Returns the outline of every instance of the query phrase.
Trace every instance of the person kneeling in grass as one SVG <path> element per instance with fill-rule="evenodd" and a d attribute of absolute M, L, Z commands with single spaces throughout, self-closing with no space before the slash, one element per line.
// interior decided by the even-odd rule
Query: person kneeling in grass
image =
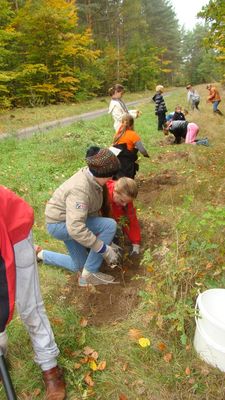
<path fill-rule="evenodd" d="M 187 144 L 202 145 L 208 146 L 208 140 L 207 138 L 201 139 L 197 139 L 197 136 L 199 132 L 199 128 L 198 125 L 192 122 L 190 123 L 187 121 L 182 121 L 176 120 L 178 121 L 169 121 L 164 124 L 164 128 L 163 131 L 166 136 L 170 133 L 172 133 L 175 137 L 174 144 L 179 144 L 184 140 L 186 145 Z"/>
<path fill-rule="evenodd" d="M 115 219 L 99 216 L 99 212 L 102 206 L 103 198 L 103 187 L 108 180 L 117 172 L 120 166 L 119 160 L 109 149 L 93 146 L 88 149 L 86 156 L 87 167 L 81 169 L 59 187 L 53 194 L 52 198 L 48 201 L 45 212 L 48 233 L 58 239 L 64 242 L 70 255 L 62 254 L 46 250 L 42 250 L 37 253 L 37 257 L 42 260 L 46 264 L 62 267 L 73 272 L 83 271 L 81 275 L 78 279 L 79 286 L 84 287 L 90 285 L 110 284 L 114 281 L 114 277 L 104 273 L 98 272 L 104 258 L 109 265 L 117 263 L 119 255 L 117 250 L 110 245 L 118 228 Z"/>

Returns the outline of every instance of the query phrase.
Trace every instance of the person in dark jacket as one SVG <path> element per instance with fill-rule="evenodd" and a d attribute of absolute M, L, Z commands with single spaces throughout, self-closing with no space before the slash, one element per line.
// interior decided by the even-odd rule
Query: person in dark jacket
<path fill-rule="evenodd" d="M 0 212 L 0 353 L 5 355 L 7 351 L 7 336 L 6 329 L 7 325 L 13 317 L 14 305 L 16 299 L 17 309 L 31 339 L 35 356 L 35 362 L 41 367 L 46 388 L 46 400 L 64 400 L 66 397 L 65 385 L 62 371 L 57 365 L 57 357 L 59 354 L 59 350 L 55 342 L 54 336 L 46 313 L 41 295 L 39 281 L 35 250 L 33 245 L 32 228 L 34 221 L 34 215 L 32 207 L 13 192 L 5 187 L 0 185 L 0 199 L 1 203 Z"/>
<path fill-rule="evenodd" d="M 189 121 L 176 120 L 178 121 L 169 121 L 164 124 L 164 126 L 163 130 L 165 135 L 168 135 L 169 132 L 173 134 L 175 136 L 175 140 L 174 143 L 176 144 L 180 144 L 182 139 L 185 139 L 187 134 L 188 122 Z"/>
<path fill-rule="evenodd" d="M 166 121 L 166 114 L 167 110 L 165 102 L 162 94 L 164 90 L 164 88 L 162 85 L 158 85 L 157 87 L 156 85 L 156 92 L 152 99 L 155 103 L 155 115 L 159 116 L 158 117 L 158 131 L 163 130 L 163 126 Z"/>
<path fill-rule="evenodd" d="M 175 121 L 179 120 L 184 121 L 186 120 L 185 116 L 185 112 L 186 111 L 182 112 L 182 107 L 178 105 L 175 107 L 175 111 L 173 115 L 172 120 Z"/>

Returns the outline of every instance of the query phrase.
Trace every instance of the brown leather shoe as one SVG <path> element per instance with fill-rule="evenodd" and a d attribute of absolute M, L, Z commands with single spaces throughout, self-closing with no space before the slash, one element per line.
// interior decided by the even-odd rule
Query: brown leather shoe
<path fill-rule="evenodd" d="M 46 400 L 64 400 L 66 397 L 66 393 L 65 382 L 63 376 L 63 371 L 57 366 L 49 370 L 43 372 L 43 377 L 46 389 Z"/>

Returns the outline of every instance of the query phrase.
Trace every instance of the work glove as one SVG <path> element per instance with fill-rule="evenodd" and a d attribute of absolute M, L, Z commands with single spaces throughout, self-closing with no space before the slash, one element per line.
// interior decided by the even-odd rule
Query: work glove
<path fill-rule="evenodd" d="M 132 248 L 130 255 L 132 256 L 135 255 L 139 255 L 140 251 L 140 245 L 138 244 L 134 244 L 133 243 Z"/>
<path fill-rule="evenodd" d="M 106 245 L 106 249 L 104 253 L 102 255 L 105 260 L 110 266 L 112 265 L 116 266 L 119 260 L 119 255 L 118 251 L 115 250 L 112 246 Z"/>
<path fill-rule="evenodd" d="M 0 355 L 6 355 L 8 346 L 7 343 L 8 345 L 8 339 L 6 331 L 4 331 L 0 333 Z"/>

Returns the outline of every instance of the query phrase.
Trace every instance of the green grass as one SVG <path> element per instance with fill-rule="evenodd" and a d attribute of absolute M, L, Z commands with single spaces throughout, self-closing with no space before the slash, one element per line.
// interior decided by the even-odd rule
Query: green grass
<path fill-rule="evenodd" d="M 162 185 L 152 192 L 150 185 L 148 202 L 137 199 L 137 204 L 143 225 L 143 262 L 146 268 L 142 281 L 139 306 L 123 321 L 97 326 L 89 325 L 82 327 L 79 322 L 81 317 L 76 302 L 76 287 L 73 298 L 67 296 L 71 275 L 57 268 L 40 266 L 41 287 L 47 309 L 61 353 L 59 361 L 65 368 L 69 399 L 118 400 L 123 393 L 129 400 L 149 399 L 154 400 L 201 400 L 205 399 L 220 400 L 224 398 L 224 374 L 205 364 L 197 357 L 192 346 L 195 327 L 193 310 L 198 291 L 213 287 L 225 287 L 224 270 L 224 137 L 225 119 L 212 115 L 211 106 L 204 103 L 205 87 L 198 87 L 202 96 L 201 113 L 190 114 L 188 120 L 197 122 L 200 127 L 199 137 L 208 136 L 211 147 L 185 145 L 173 146 L 160 145 L 164 138 L 156 129 L 157 124 L 152 103 L 140 105 L 143 115 L 136 121 L 135 126 L 151 156 L 148 160 L 140 156 L 140 169 L 138 179 L 149 179 L 161 174 L 166 170 L 178 174 L 179 181 L 178 185 Z M 0 178 L 2 184 L 10 188 L 30 202 L 35 211 L 34 235 L 37 243 L 47 248 L 64 251 L 64 246 L 56 240 L 51 239 L 45 230 L 44 208 L 53 191 L 84 164 L 85 150 L 92 144 L 107 146 L 111 144 L 113 131 L 111 118 L 107 115 L 95 120 L 75 123 L 68 127 L 38 134 L 27 140 L 8 139 L 0 142 L 1 160 Z M 9 358 L 12 365 L 12 377 L 19 399 L 44 399 L 44 393 L 40 371 L 34 364 L 29 338 L 16 314 L 8 329 L 10 340 Z M 95 384 L 93 389 L 84 384 L 84 375 L 91 371 L 88 362 L 76 369 L 75 365 L 81 361 L 84 346 L 90 346 L 99 353 L 99 361 L 106 360 L 107 364 L 104 371 L 90 372 Z M 179 88 L 166 98 L 168 109 L 172 111 L 177 102 L 185 106 L 186 94 L 185 89 Z M 129 337 L 129 329 L 138 329 L 152 341 L 150 347 L 142 348 Z M 152 228 L 151 223 L 157 223 L 161 229 L 158 242 L 151 239 Z M 188 158 L 168 157 L 178 153 L 187 152 Z M 164 356 L 169 353 L 173 354 L 170 362 L 166 362 Z M 5 398 L 4 389 L 0 386 L 0 400 Z M 159 343 L 165 344 L 165 350 L 159 350 Z M 57 117 L 61 114 L 56 107 Z"/>

